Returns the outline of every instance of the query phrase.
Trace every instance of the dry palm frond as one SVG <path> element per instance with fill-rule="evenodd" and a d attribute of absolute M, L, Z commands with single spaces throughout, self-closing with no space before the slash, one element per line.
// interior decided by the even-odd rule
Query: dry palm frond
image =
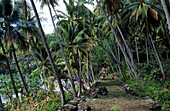
<path fill-rule="evenodd" d="M 112 0 L 106 0 L 107 5 L 108 17 L 110 14 L 110 12 L 113 13 L 111 12 L 116 13 L 118 11 L 118 7 L 116 3 Z"/>
<path fill-rule="evenodd" d="M 155 21 L 158 21 L 158 12 L 154 9 L 150 7 L 149 6 L 148 12 Z"/>

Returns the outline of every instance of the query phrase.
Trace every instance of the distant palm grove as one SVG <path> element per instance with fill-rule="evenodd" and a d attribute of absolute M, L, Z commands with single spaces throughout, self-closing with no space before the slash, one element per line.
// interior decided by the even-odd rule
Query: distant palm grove
<path fill-rule="evenodd" d="M 58 10 L 59 0 L 0 0 L 0 110 L 33 111 L 41 111 L 45 110 L 54 111 L 58 108 L 65 105 L 68 101 L 81 96 L 91 89 L 91 86 L 101 78 L 102 74 L 102 68 L 105 64 L 110 75 L 115 75 L 122 81 L 136 87 L 135 90 L 141 95 L 146 95 L 148 96 L 162 105 L 162 110 L 169 111 L 170 99 L 170 43 L 170 0 L 61 0 L 64 4 L 66 11 Z M 48 7 L 48 11 L 51 19 L 49 22 L 52 23 L 53 33 L 49 34 L 45 34 L 41 23 L 46 18 L 41 18 L 41 13 L 37 13 L 37 7 Z M 92 5 L 94 9 L 88 9 L 86 5 Z M 35 5 L 39 2 L 40 6 Z M 158 90 L 158 94 L 154 92 Z M 141 86 L 144 87 L 141 91 Z"/>

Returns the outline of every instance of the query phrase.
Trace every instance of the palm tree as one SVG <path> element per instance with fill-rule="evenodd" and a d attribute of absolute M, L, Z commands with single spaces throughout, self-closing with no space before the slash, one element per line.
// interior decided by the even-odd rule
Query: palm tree
<path fill-rule="evenodd" d="M 130 70 L 131 68 L 133 72 L 134 73 L 136 78 L 138 79 L 139 77 L 137 73 L 135 68 L 134 68 L 133 64 L 131 64 L 130 60 L 129 60 L 127 55 L 124 50 L 121 43 L 120 42 L 117 35 L 116 34 L 116 33 L 112 25 L 105 12 L 99 3 L 98 0 L 96 0 L 97 3 L 103 13 L 109 24 L 109 26 L 110 26 L 113 33 L 115 37 L 122 52 L 124 56 L 125 60 L 128 64 L 130 66 Z M 129 53 L 130 57 L 132 57 L 129 49 L 127 49 Z M 120 33 L 120 30 L 118 26 L 119 31 Z M 114 18 L 115 22 L 116 24 L 116 21 Z M 127 44 L 126 47 L 128 47 Z M 124 42 L 125 44 L 125 39 Z M 123 36 L 122 37 L 123 39 Z M 132 61 L 132 58 L 131 59 Z"/>
<path fill-rule="evenodd" d="M 45 35 L 40 22 L 39 15 L 38 14 L 33 0 L 30 0 L 31 3 L 36 17 L 38 24 L 38 25 L 40 32 L 41 37 L 44 45 L 49 58 L 51 66 L 52 66 L 53 71 L 58 83 L 59 87 L 59 88 L 61 92 L 62 105 L 66 104 L 65 103 L 65 97 L 64 92 L 61 81 L 58 74 L 53 60 L 49 49 L 48 44 L 47 44 Z"/>
<path fill-rule="evenodd" d="M 2 9 L 4 13 L 2 13 L 1 17 L 4 18 L 3 24 L 5 32 L 5 38 L 9 47 L 9 50 L 11 46 L 12 48 L 12 49 L 14 57 L 19 73 L 21 77 L 21 79 L 23 83 L 24 87 L 27 93 L 28 91 L 27 86 L 22 73 L 18 64 L 18 61 L 16 57 L 15 49 L 13 45 L 13 41 L 14 42 L 12 39 L 18 38 L 16 39 L 20 41 L 16 41 L 25 48 L 26 45 L 24 39 L 20 34 L 15 28 L 16 27 L 11 26 L 12 23 L 16 23 L 18 21 L 19 17 L 19 8 L 18 3 L 16 3 L 14 4 L 14 8 L 12 8 L 12 1 L 10 0 L 3 0 L 1 3 L 3 8 Z"/>
<path fill-rule="evenodd" d="M 160 21 L 158 20 L 163 18 L 158 16 L 162 14 L 161 11 L 162 10 L 157 7 L 152 5 L 152 1 L 151 3 L 148 1 L 143 1 L 139 0 L 136 2 L 131 2 L 127 1 L 128 4 L 131 3 L 134 3 L 131 5 L 127 5 L 125 8 L 128 9 L 124 12 L 126 13 L 126 17 L 123 17 L 127 19 L 128 20 L 124 20 L 130 22 L 126 24 L 127 27 L 129 23 L 132 27 L 133 31 L 134 30 L 133 28 L 139 28 L 139 30 L 144 32 L 147 38 L 151 43 L 154 53 L 154 55 L 158 63 L 160 68 L 163 75 L 163 78 L 165 78 L 164 70 L 161 62 L 157 52 L 156 48 L 154 44 L 152 35 L 151 32 L 152 34 L 152 29 L 154 29 L 154 25 Z M 136 24 L 141 24 L 140 26 Z M 155 21 L 154 22 L 154 23 L 151 22 Z M 146 27 L 144 28 L 141 27 Z M 147 57 L 148 59 L 148 54 Z M 158 13 L 159 10 L 159 14 Z"/>
<path fill-rule="evenodd" d="M 64 50 L 64 49 L 62 45 L 59 37 L 58 36 L 58 35 L 55 24 L 53 18 L 52 12 L 50 7 L 49 2 L 47 3 L 50 13 L 50 17 L 51 15 L 52 22 L 54 29 L 55 34 L 58 42 L 63 55 L 64 59 L 65 62 L 67 67 L 69 78 L 70 79 L 73 91 L 74 97 L 77 97 L 75 86 L 72 78 L 70 68 L 68 63 L 67 60 Z"/>
<path fill-rule="evenodd" d="M 40 36 L 37 26 L 35 24 L 36 22 L 33 18 L 35 17 L 31 17 L 31 15 L 30 11 L 27 11 L 31 8 L 26 4 L 28 3 L 24 0 L 23 1 L 23 3 L 21 4 L 23 7 L 23 15 L 22 15 L 23 17 L 22 24 L 20 24 L 18 25 L 18 29 L 19 29 L 21 33 L 22 31 L 25 36 L 26 34 L 27 40 L 31 48 L 31 51 L 35 62 L 37 67 L 40 74 L 41 81 L 44 83 L 44 80 L 44 79 L 39 66 L 36 58 L 34 52 L 32 43 L 33 39 L 30 38 L 38 37 L 36 38 L 40 37 Z M 46 88 L 45 83 L 44 86 L 44 88 Z"/>
<path fill-rule="evenodd" d="M 11 80 L 14 90 L 15 93 L 17 98 L 19 97 L 18 94 L 17 87 L 16 89 L 15 81 L 13 77 L 12 72 L 10 67 L 9 62 L 7 58 L 8 57 L 5 57 L 6 61 L 6 65 L 8 69 L 10 76 Z M 0 40 L 0 44 L 2 48 L 4 55 L 6 55 L 6 53 L 3 45 L 1 39 Z"/>

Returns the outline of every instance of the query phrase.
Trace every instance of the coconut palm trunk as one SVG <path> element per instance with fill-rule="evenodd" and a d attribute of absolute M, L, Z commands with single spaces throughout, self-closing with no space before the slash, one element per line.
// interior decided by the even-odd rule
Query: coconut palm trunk
<path fill-rule="evenodd" d="M 161 0 L 161 3 L 163 7 L 166 17 L 168 25 L 169 31 L 170 33 L 170 14 L 169 16 L 170 12 L 169 11 L 166 3 L 165 0 Z M 170 1 L 169 0 L 169 2 L 170 2 Z"/>
<path fill-rule="evenodd" d="M 38 25 L 40 32 L 41 37 L 44 45 L 49 58 L 50 62 L 51 65 L 54 73 L 55 78 L 56 77 L 59 87 L 61 93 L 62 107 L 65 103 L 65 97 L 63 88 L 60 77 L 59 78 L 59 74 L 58 74 L 55 66 L 50 52 L 48 45 L 46 41 L 46 38 L 44 32 L 42 28 L 38 14 L 33 0 L 30 0 L 31 3 L 36 17 L 38 24 Z"/>
<path fill-rule="evenodd" d="M 38 71 L 39 71 L 41 80 L 43 83 L 44 88 L 46 89 L 46 87 L 44 83 L 44 79 L 41 72 L 40 68 L 37 62 L 37 60 L 35 56 L 34 51 L 32 46 L 31 41 L 28 30 L 26 30 L 27 39 L 29 42 L 30 47 L 31 45 L 31 53 L 32 51 L 33 58 L 36 64 Z M 22 0 L 23 2 L 23 9 L 24 15 L 23 17 L 26 21 L 28 16 L 27 8 L 27 4 L 26 0 Z M 25 25 L 28 26 L 27 22 Z"/>
<path fill-rule="evenodd" d="M 113 17 L 116 24 L 116 26 L 120 34 L 126 49 L 127 49 L 128 55 L 130 56 L 131 62 L 132 65 L 135 70 L 135 65 L 133 60 L 133 56 L 131 50 L 128 46 L 125 39 L 124 38 L 122 31 L 120 29 L 116 19 L 115 18 L 113 14 Z"/>
<path fill-rule="evenodd" d="M 163 67 L 159 57 L 155 46 L 152 38 L 151 34 L 146 33 L 148 34 L 146 35 L 150 37 L 150 38 L 153 49 L 155 58 L 156 58 L 160 68 L 163 75 L 164 80 L 165 78 L 165 76 Z"/>
<path fill-rule="evenodd" d="M 23 76 L 23 74 L 20 69 L 20 67 L 18 63 L 17 57 L 16 56 L 15 49 L 13 44 L 12 42 L 12 47 L 13 55 L 17 68 L 20 75 L 22 81 L 25 89 L 27 93 L 29 93 L 25 80 Z"/>
<path fill-rule="evenodd" d="M 125 80 L 122 72 L 121 65 L 121 64 L 118 64 L 118 68 L 121 76 L 122 76 L 123 80 Z M 118 46 L 117 48 L 117 54 L 118 62 L 120 63 L 120 51 Z M 131 78 L 131 74 L 129 72 L 129 74 Z"/>
<path fill-rule="evenodd" d="M 88 64 L 89 60 L 88 58 L 89 58 L 88 50 L 86 53 L 87 64 L 86 62 L 87 66 L 86 65 L 87 69 L 87 76 L 89 88 L 90 88 L 90 82 L 89 69 L 89 62 Z"/>
<path fill-rule="evenodd" d="M 33 57 L 34 60 L 36 64 L 38 71 L 39 71 L 41 80 L 43 83 L 44 88 L 46 89 L 45 82 L 44 84 L 44 79 L 39 66 L 36 58 L 34 52 L 31 42 L 31 40 L 29 40 L 30 46 L 31 46 L 31 50 Z"/>
<path fill-rule="evenodd" d="M 106 38 L 105 40 L 106 42 L 112 55 L 117 62 L 119 61 L 117 59 L 111 48 Z"/>
<path fill-rule="evenodd" d="M 137 59 L 139 65 L 139 55 L 138 51 L 137 40 L 136 39 L 137 39 L 135 35 L 135 45 L 135 46 L 137 58 Z"/>
<path fill-rule="evenodd" d="M 103 13 L 109 24 L 113 33 L 114 37 L 115 37 L 122 52 L 124 56 L 125 60 L 125 62 L 126 60 L 129 65 L 131 69 L 135 75 L 135 79 L 136 77 L 138 80 L 139 77 L 137 72 L 132 63 L 131 63 L 133 61 L 132 56 L 129 52 L 129 54 L 131 58 L 132 61 L 130 62 L 130 61 L 127 55 L 123 49 L 123 47 L 120 42 L 113 27 L 105 12 L 98 1 L 99 0 L 96 0 L 97 3 Z M 127 51 L 130 52 L 130 50 Z"/>
<path fill-rule="evenodd" d="M 149 65 L 149 59 L 148 48 L 148 44 L 146 36 L 145 39 L 146 51 L 147 61 L 147 65 Z"/>
<path fill-rule="evenodd" d="M 47 0 L 48 3 L 47 3 L 49 10 L 52 22 L 54 29 L 55 34 L 58 42 L 63 55 L 65 63 L 66 63 L 66 66 L 68 71 L 68 75 L 70 80 L 73 91 L 73 93 L 74 97 L 77 97 L 75 86 L 71 73 L 69 64 L 67 60 L 67 58 L 65 54 L 64 49 L 62 45 L 59 37 L 57 31 L 53 18 L 51 9 L 48 1 Z"/>
<path fill-rule="evenodd" d="M 89 57 L 90 65 L 92 77 L 93 81 L 95 81 L 95 76 L 94 75 L 93 68 L 90 56 Z"/>
<path fill-rule="evenodd" d="M 118 59 L 120 59 L 120 54 L 119 57 L 117 53 L 117 59 L 116 57 L 113 52 L 106 38 L 105 40 L 106 42 L 113 57 L 114 57 L 118 64 L 119 73 L 122 77 L 124 79 L 120 65 L 120 61 Z M 116 49 L 115 50 L 115 52 L 117 52 Z M 117 47 L 113 47 L 115 48 Z"/>
<path fill-rule="evenodd" d="M 19 97 L 18 94 L 17 87 L 16 89 L 15 81 L 13 77 L 11 69 L 9 63 L 8 59 L 6 57 L 6 62 L 7 66 L 10 76 L 13 88 L 14 88 L 14 91 L 17 98 Z M 0 42 L 4 55 L 6 55 L 6 53 L 3 45 L 1 40 L 0 38 Z"/>
<path fill-rule="evenodd" d="M 115 72 L 114 68 L 113 68 L 112 64 L 108 55 L 107 54 L 107 58 L 109 59 L 108 61 L 113 73 Z"/>
<path fill-rule="evenodd" d="M 81 76 L 81 58 L 80 51 L 78 49 L 79 62 L 79 69 L 78 73 L 79 79 L 79 87 L 78 98 L 80 96 L 82 88 L 81 85 L 82 87 Z"/>

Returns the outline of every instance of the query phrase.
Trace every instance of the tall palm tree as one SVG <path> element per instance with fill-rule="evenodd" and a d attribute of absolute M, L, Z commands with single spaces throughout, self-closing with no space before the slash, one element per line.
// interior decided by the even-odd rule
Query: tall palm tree
<path fill-rule="evenodd" d="M 44 79 L 39 66 L 36 58 L 35 55 L 33 48 L 32 41 L 34 40 L 30 38 L 38 37 L 36 38 L 40 37 L 40 36 L 37 26 L 35 24 L 36 22 L 33 18 L 35 17 L 31 17 L 31 13 L 29 12 L 32 12 L 28 10 L 30 10 L 30 8 L 27 3 L 26 0 L 23 0 L 23 4 L 22 2 L 21 4 L 23 8 L 22 10 L 23 14 L 22 12 L 23 16 L 22 14 L 23 20 L 21 22 L 23 23 L 18 25 L 18 29 L 19 29 L 21 33 L 22 31 L 24 35 L 26 35 L 27 40 L 31 48 L 31 53 L 32 51 L 33 58 L 35 62 L 37 67 L 40 74 L 41 81 L 44 83 L 44 80 Z M 44 88 L 46 88 L 45 83 L 44 86 Z"/>
<path fill-rule="evenodd" d="M 151 43 L 154 53 L 154 55 L 157 61 L 163 75 L 163 78 L 165 78 L 164 70 L 162 64 L 160 60 L 160 58 L 157 52 L 155 45 L 153 41 L 152 33 L 152 29 L 156 28 L 153 26 L 161 20 L 158 19 L 162 19 L 162 17 L 158 17 L 162 14 L 161 9 L 160 9 L 157 7 L 152 5 L 152 2 L 143 0 L 145 1 L 138 0 L 137 2 L 132 2 L 127 1 L 128 4 L 129 4 L 130 2 L 131 5 L 127 5 L 125 8 L 128 9 L 125 11 L 126 15 L 127 16 L 123 18 L 127 18 L 125 19 L 129 20 L 127 26 L 129 23 L 132 27 L 133 31 L 134 30 L 133 28 L 138 28 L 139 26 L 139 30 L 144 33 L 145 33 L 145 34 L 147 38 Z M 140 26 L 136 24 L 141 24 Z M 155 21 L 154 22 L 154 23 L 151 22 Z M 159 14 L 158 12 L 159 10 Z M 134 3 L 132 4 L 131 3 Z M 143 27 L 145 28 L 142 28 Z"/>
<path fill-rule="evenodd" d="M 61 50 L 64 58 L 64 60 L 66 64 L 68 72 L 69 78 L 70 79 L 73 91 L 74 97 L 77 97 L 76 91 L 73 79 L 72 78 L 72 77 L 69 65 L 67 59 L 66 55 L 65 54 L 64 49 L 62 45 L 59 37 L 58 36 L 57 30 L 54 22 L 52 13 L 49 2 L 47 3 L 50 13 L 50 17 L 51 15 L 52 22 L 54 29 L 55 35 L 59 44 Z"/>
<path fill-rule="evenodd" d="M 11 69 L 9 63 L 8 59 L 5 57 L 6 61 L 6 65 L 8 69 L 10 76 L 11 80 L 14 90 L 15 94 L 17 98 L 19 97 L 18 94 L 17 87 L 16 89 L 15 81 L 13 77 Z M 2 40 L 0 38 L 0 44 L 2 48 L 4 55 L 6 55 L 6 52 L 4 47 L 2 43 Z"/>
<path fill-rule="evenodd" d="M 9 47 L 10 50 L 12 48 L 13 53 L 14 57 L 19 73 L 25 89 L 27 93 L 28 91 L 27 86 L 22 73 L 20 69 L 20 66 L 18 65 L 18 61 L 16 56 L 15 49 L 13 45 L 14 40 L 12 39 L 16 39 L 19 44 L 25 47 L 26 45 L 24 39 L 16 29 L 15 27 L 11 26 L 11 24 L 19 22 L 18 21 L 20 16 L 19 15 L 19 7 L 17 2 L 16 4 L 15 2 L 14 7 L 13 9 L 12 2 L 11 0 L 2 0 L 2 10 L 3 12 L 1 16 L 2 17 L 4 18 L 3 24 L 5 32 L 5 38 Z"/>
<path fill-rule="evenodd" d="M 39 15 L 38 14 L 33 0 L 30 0 L 31 3 L 35 14 L 37 20 L 40 33 L 42 40 L 44 45 L 49 58 L 51 66 L 52 66 L 53 71 L 58 83 L 59 87 L 59 88 L 61 92 L 62 105 L 66 104 L 65 103 L 65 97 L 63 88 L 60 78 L 58 74 L 53 60 L 49 49 L 48 44 L 47 44 L 45 35 L 40 22 Z"/>
<path fill-rule="evenodd" d="M 138 80 L 139 76 L 135 68 L 134 67 L 131 63 L 126 53 L 125 53 L 124 49 L 123 49 L 122 44 L 120 42 L 118 38 L 118 37 L 111 23 L 106 14 L 105 12 L 98 1 L 98 0 L 96 0 L 96 1 L 101 10 L 102 11 L 106 19 L 107 19 L 107 21 L 108 21 L 109 25 L 111 27 L 111 29 L 118 43 L 119 46 L 124 56 L 126 62 L 128 63 L 129 66 L 129 65 L 133 72 L 135 76 Z M 116 21 L 115 21 L 116 22 Z M 127 46 L 128 47 L 128 46 Z M 129 52 L 129 51 L 128 51 Z M 130 54 L 130 53 L 129 54 Z"/>

